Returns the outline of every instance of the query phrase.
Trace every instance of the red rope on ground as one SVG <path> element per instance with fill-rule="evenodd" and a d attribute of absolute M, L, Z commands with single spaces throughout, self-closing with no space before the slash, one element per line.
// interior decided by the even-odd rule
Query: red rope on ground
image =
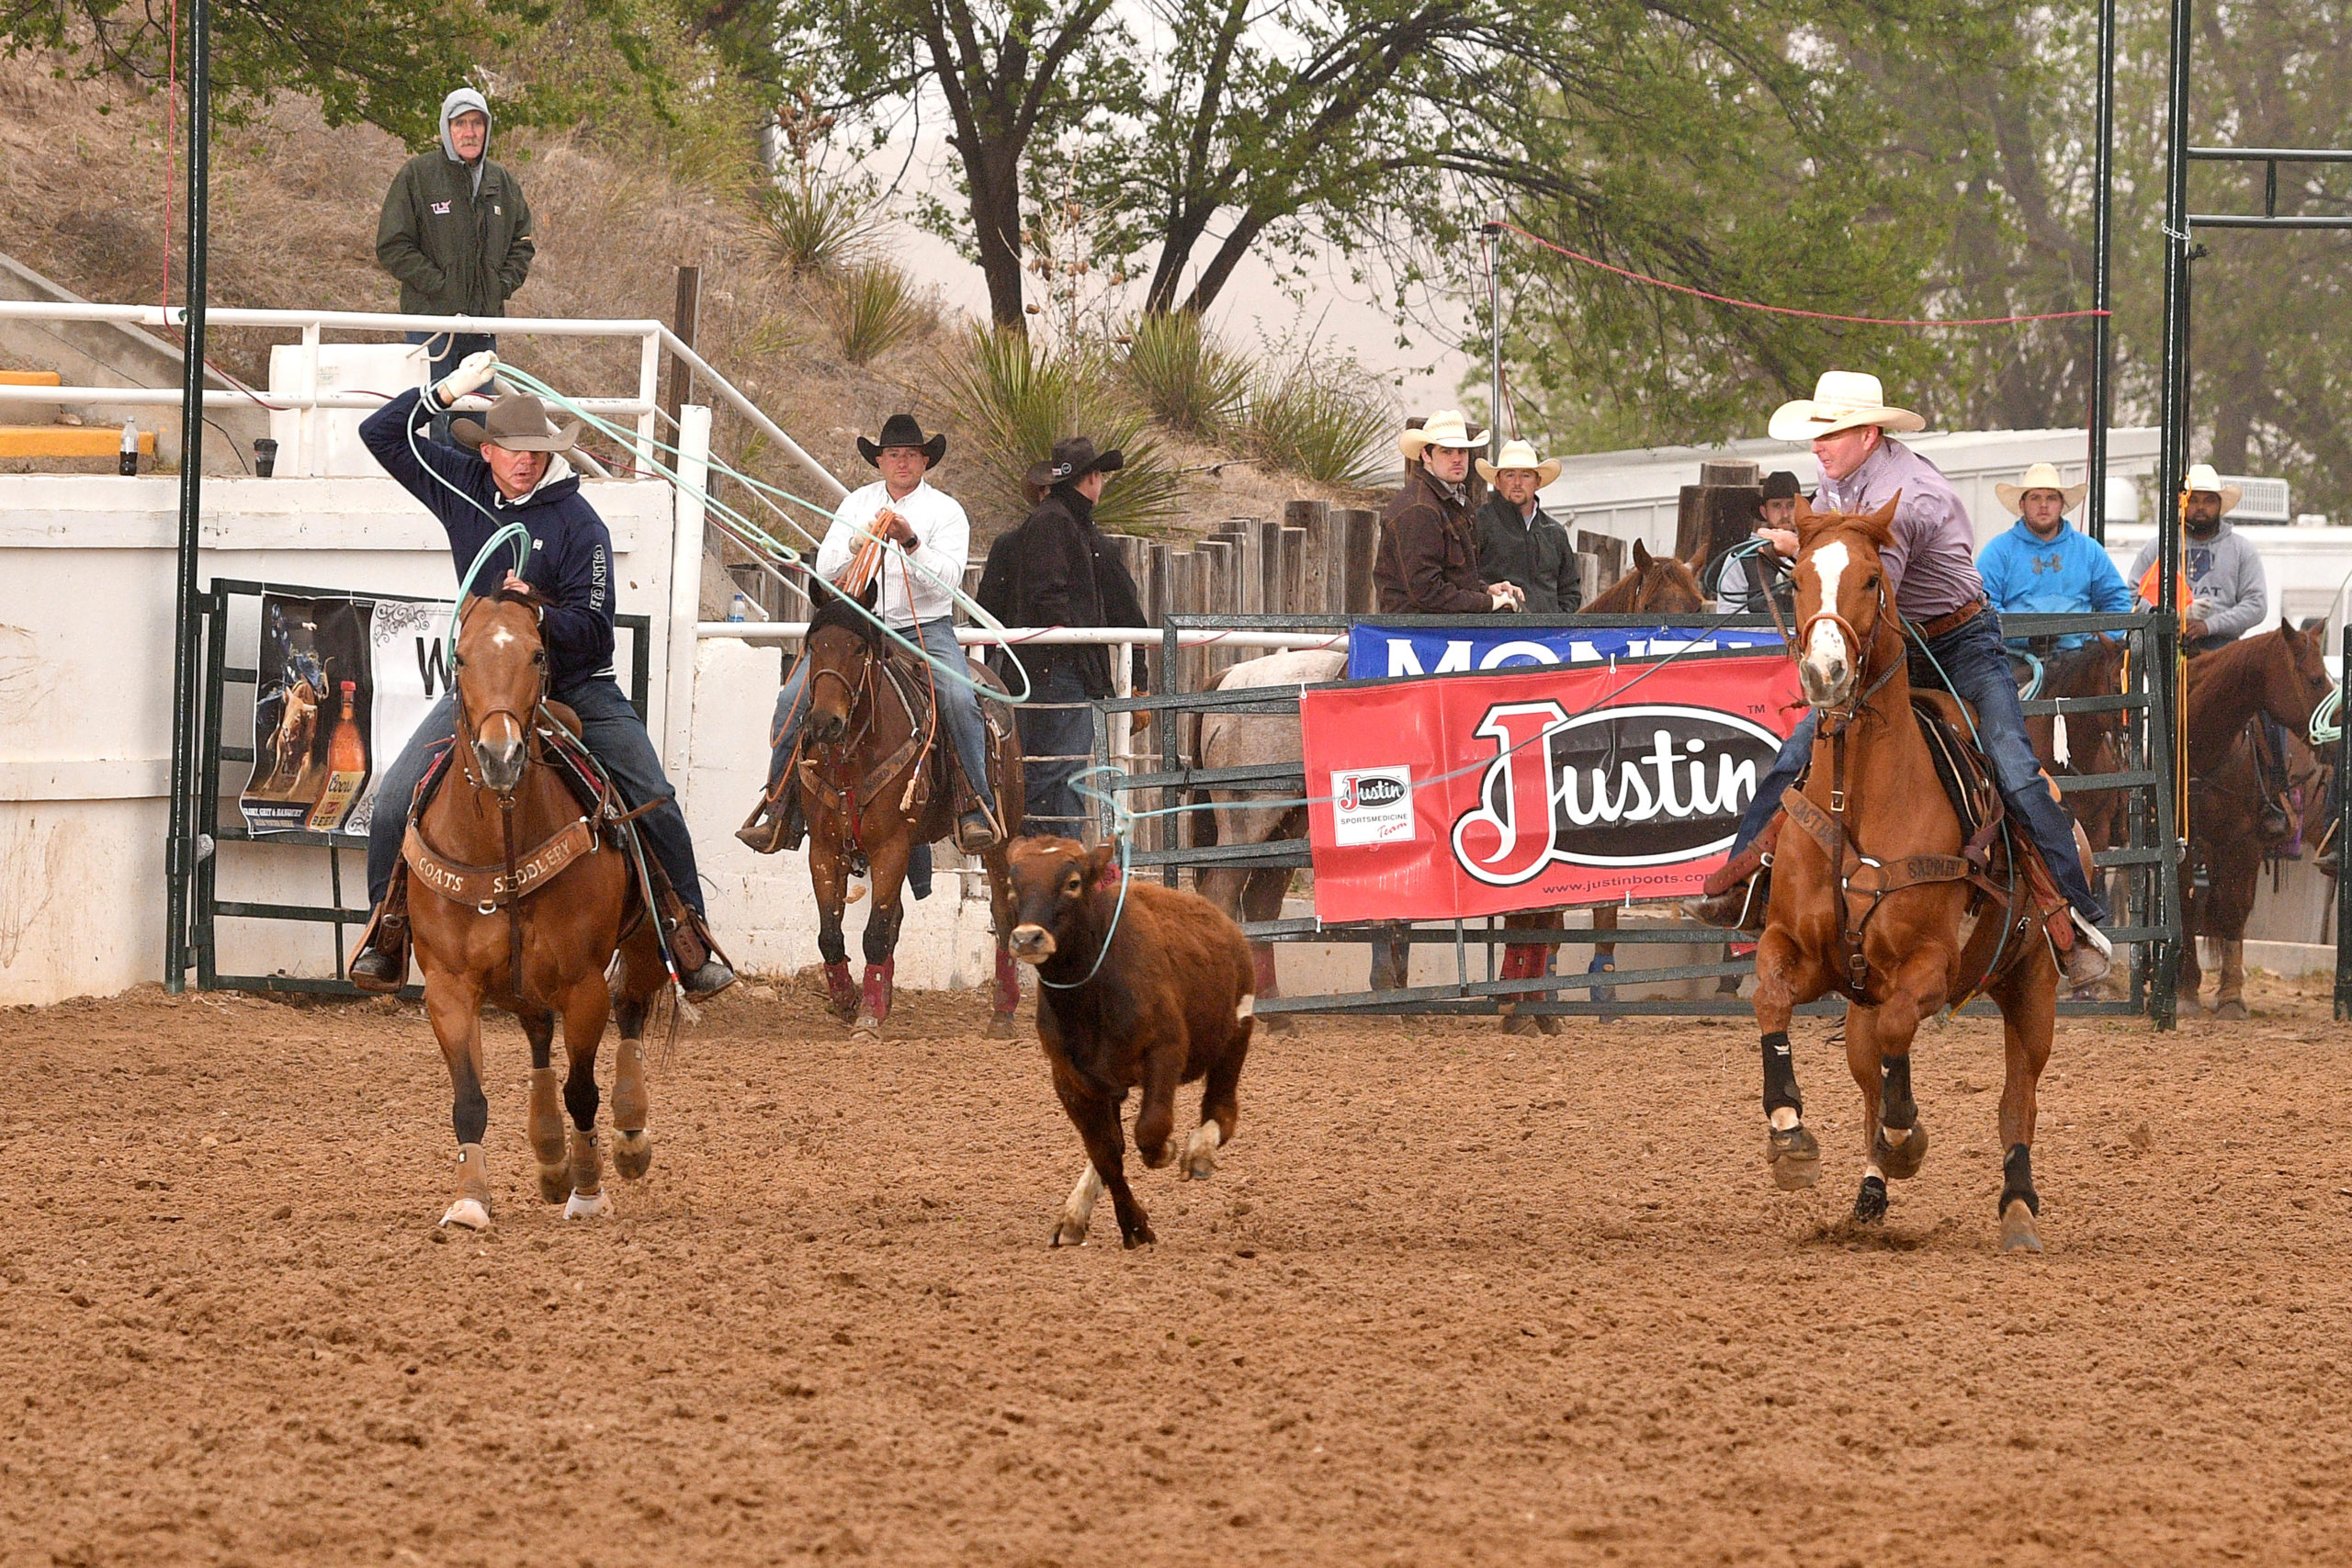
<path fill-rule="evenodd" d="M 1633 271 L 1577 252 L 1505 220 L 1497 225 L 1579 263 L 1635 281 L 1724 305 L 1776 314 L 1846 323 L 1913 328 L 1947 328 L 1993 326 L 2102 316 L 2112 313 L 2096 309 L 1999 317 L 1942 320 L 1875 318 L 1785 307 L 1729 297 Z"/>

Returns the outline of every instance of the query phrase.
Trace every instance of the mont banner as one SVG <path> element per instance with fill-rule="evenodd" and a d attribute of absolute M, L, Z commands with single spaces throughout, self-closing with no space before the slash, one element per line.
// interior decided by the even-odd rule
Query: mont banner
<path fill-rule="evenodd" d="M 1793 665 L 1778 652 L 1548 667 L 1307 689 L 1301 697 L 1317 916 L 1329 922 L 1447 919 L 1691 895 L 1726 857 L 1741 815 L 1801 713 Z"/>
<path fill-rule="evenodd" d="M 271 595 L 264 595 L 257 653 L 254 771 L 238 801 L 249 831 L 258 835 L 295 831 L 366 833 L 375 808 L 375 785 L 385 762 L 397 754 L 448 687 L 447 603 Z"/>
<path fill-rule="evenodd" d="M 1781 646 L 1781 637 L 1771 629 L 1750 627 L 1653 627 L 1542 626 L 1524 628 L 1410 629 L 1357 623 L 1350 630 L 1347 673 L 1349 679 L 1374 679 L 1478 671 L 1514 667 L 1600 663 L 1612 660 L 1654 658 L 1676 653 Z"/>

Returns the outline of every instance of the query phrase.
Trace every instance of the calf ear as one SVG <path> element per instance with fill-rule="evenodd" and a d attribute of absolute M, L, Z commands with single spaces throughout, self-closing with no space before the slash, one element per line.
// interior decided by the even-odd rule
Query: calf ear
<path fill-rule="evenodd" d="M 1091 885 L 1104 885 L 1114 879 L 1117 857 L 1116 841 L 1106 841 L 1095 846 L 1088 854 L 1088 880 Z"/>

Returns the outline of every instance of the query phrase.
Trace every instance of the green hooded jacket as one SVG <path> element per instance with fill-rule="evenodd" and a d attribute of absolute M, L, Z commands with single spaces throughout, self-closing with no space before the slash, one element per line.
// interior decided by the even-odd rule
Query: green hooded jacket
<path fill-rule="evenodd" d="M 400 309 L 403 313 L 495 317 L 504 314 L 504 301 L 524 285 L 533 258 L 532 217 L 518 182 L 487 152 L 471 165 L 458 159 L 448 135 L 451 118 L 469 110 L 489 115 L 488 106 L 478 93 L 463 87 L 450 94 L 442 107 L 440 145 L 408 161 L 394 178 L 382 207 L 377 242 L 377 259 L 401 284 Z"/>

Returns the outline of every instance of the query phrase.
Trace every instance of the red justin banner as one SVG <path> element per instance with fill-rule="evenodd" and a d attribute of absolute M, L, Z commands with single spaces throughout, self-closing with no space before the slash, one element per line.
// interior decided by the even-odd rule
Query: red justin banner
<path fill-rule="evenodd" d="M 1309 810 L 1317 915 L 1329 922 L 1453 918 L 1692 895 L 1726 856 L 1741 816 L 1801 711 L 1792 664 L 1774 655 L 1529 670 L 1382 682 L 1303 693 L 1301 702 L 1307 795 L 1320 798 Z"/>

